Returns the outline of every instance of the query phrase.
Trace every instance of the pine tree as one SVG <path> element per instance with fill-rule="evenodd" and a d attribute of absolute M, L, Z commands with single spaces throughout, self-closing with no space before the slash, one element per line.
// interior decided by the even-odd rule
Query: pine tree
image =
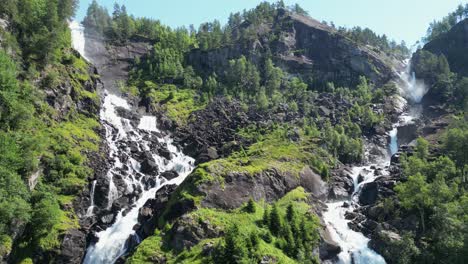
<path fill-rule="evenodd" d="M 278 235 L 280 234 L 282 228 L 281 217 L 276 204 L 273 204 L 273 206 L 272 210 L 270 214 L 269 225 L 269 227 L 273 234 L 277 236 Z"/>
<path fill-rule="evenodd" d="M 250 198 L 245 208 L 246 212 L 251 213 L 255 213 L 256 211 L 256 206 L 255 201 L 251 198 Z"/>
<path fill-rule="evenodd" d="M 270 211 L 268 205 L 266 205 L 264 209 L 263 219 L 262 221 L 263 225 L 268 226 L 269 228 L 270 220 Z"/>

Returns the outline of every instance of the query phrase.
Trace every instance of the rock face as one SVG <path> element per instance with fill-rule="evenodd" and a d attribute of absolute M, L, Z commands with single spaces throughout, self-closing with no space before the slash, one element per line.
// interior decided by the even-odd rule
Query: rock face
<path fill-rule="evenodd" d="M 96 92 L 98 88 L 101 84 L 99 79 L 95 77 L 97 73 L 97 69 L 93 66 L 89 65 L 88 70 L 89 80 L 83 81 L 79 84 L 83 87 L 81 88 L 76 87 L 68 78 L 66 82 L 61 83 L 56 86 L 46 86 L 45 91 L 45 99 L 48 104 L 55 109 L 56 109 L 59 114 L 58 118 L 61 119 L 65 118 L 70 112 L 76 110 L 83 115 L 90 117 L 95 117 L 98 115 L 100 107 L 99 100 L 94 100 L 90 98 L 80 96 L 80 92 L 79 89 L 83 89 L 88 92 L 92 93 Z M 67 73 L 72 74 L 73 69 L 69 68 Z M 74 56 L 81 57 L 76 51 Z"/>
<path fill-rule="evenodd" d="M 231 172 L 226 175 L 224 185 L 217 182 L 199 185 L 199 192 L 207 194 L 201 203 L 203 207 L 213 208 L 230 209 L 238 208 L 252 198 L 256 201 L 263 200 L 270 202 L 276 201 L 292 190 L 300 186 L 317 197 L 325 197 L 326 193 L 325 185 L 319 176 L 309 168 L 304 168 L 298 177 L 290 173 L 283 173 L 277 170 L 272 169 L 253 175 Z"/>
<path fill-rule="evenodd" d="M 202 72 L 215 72 L 220 75 L 230 59 L 239 58 L 242 54 L 257 64 L 261 62 L 262 53 L 269 52 L 274 53 L 275 64 L 279 65 L 288 72 L 292 72 L 301 75 L 305 81 L 311 76 L 320 83 L 333 82 L 338 85 L 344 85 L 348 86 L 358 81 L 359 76 L 365 76 L 373 82 L 377 84 L 385 83 L 395 76 L 388 59 L 383 55 L 375 52 L 364 46 L 355 43 L 332 28 L 306 16 L 291 13 L 285 10 L 279 10 L 279 14 L 272 25 L 262 25 L 254 29 L 259 37 L 259 41 L 247 45 L 235 44 L 231 46 L 209 51 L 195 50 L 190 53 L 187 59 L 198 70 Z M 279 40 L 272 41 L 262 36 L 274 32 Z M 244 24 L 244 28 L 251 25 Z"/>
<path fill-rule="evenodd" d="M 135 59 L 141 57 L 146 54 L 151 50 L 151 43 L 146 40 L 135 40 L 123 45 L 109 45 L 102 36 L 98 35 L 91 29 L 86 28 L 86 43 L 85 48 L 86 56 L 92 59 L 93 63 L 99 70 L 100 78 L 107 90 L 113 91 L 119 93 L 116 82 L 121 81 L 127 81 L 128 77 L 128 74 Z"/>
<path fill-rule="evenodd" d="M 448 32 L 440 36 L 436 39 L 426 44 L 423 49 L 431 52 L 437 55 L 444 54 L 449 62 L 451 71 L 455 72 L 461 75 L 468 76 L 468 19 L 464 19 L 456 25 Z"/>

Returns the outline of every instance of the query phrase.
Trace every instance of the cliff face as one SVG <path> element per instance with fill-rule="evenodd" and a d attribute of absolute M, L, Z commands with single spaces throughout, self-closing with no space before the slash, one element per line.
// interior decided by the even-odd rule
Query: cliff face
<path fill-rule="evenodd" d="M 442 35 L 436 39 L 426 44 L 423 49 L 428 51 L 437 55 L 443 54 L 447 59 L 450 65 L 450 70 L 464 76 L 468 76 L 468 19 L 465 19 L 456 25 L 448 32 Z"/>
<path fill-rule="evenodd" d="M 357 83 L 359 76 L 365 76 L 377 85 L 383 84 L 395 77 L 391 60 L 381 53 L 376 52 L 362 45 L 357 44 L 341 34 L 334 29 L 311 18 L 296 14 L 291 14 L 285 11 L 279 13 L 273 24 L 262 24 L 254 29 L 260 40 L 249 43 L 238 43 L 209 51 L 193 50 L 187 57 L 188 62 L 193 65 L 200 72 L 208 72 L 215 71 L 218 75 L 223 73 L 223 68 L 227 67 L 227 62 L 243 55 L 258 64 L 263 62 L 262 57 L 266 54 L 271 54 L 276 64 L 280 66 L 286 71 L 292 74 L 301 76 L 303 80 L 319 83 L 333 82 L 338 85 L 347 85 Z M 267 36 L 273 32 L 278 39 L 273 40 Z M 243 25 L 250 28 L 252 25 Z"/>
<path fill-rule="evenodd" d="M 135 40 L 123 45 L 112 45 L 101 36 L 97 34 L 91 29 L 86 29 L 86 43 L 85 48 L 86 56 L 92 59 L 93 63 L 98 70 L 105 89 L 119 93 L 116 82 L 120 81 L 127 82 L 129 71 L 130 71 L 134 62 L 135 58 L 140 57 L 148 53 L 151 49 L 151 45 L 148 41 L 140 40 Z"/>

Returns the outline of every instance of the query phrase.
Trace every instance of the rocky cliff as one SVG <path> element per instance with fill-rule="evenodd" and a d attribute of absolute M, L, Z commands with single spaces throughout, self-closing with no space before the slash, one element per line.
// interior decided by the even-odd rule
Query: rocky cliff
<path fill-rule="evenodd" d="M 227 66 L 229 60 L 239 58 L 242 54 L 258 64 L 263 62 L 262 57 L 269 53 L 273 58 L 275 63 L 291 74 L 300 76 L 305 80 L 322 85 L 332 81 L 337 85 L 351 86 L 357 83 L 359 76 L 365 76 L 377 85 L 384 84 L 396 76 L 393 70 L 394 61 L 381 52 L 373 50 L 368 47 L 358 44 L 341 34 L 335 29 L 319 22 L 309 17 L 291 13 L 285 10 L 279 10 L 278 15 L 272 24 L 263 24 L 257 27 L 244 23 L 242 27 L 253 27 L 252 29 L 258 36 L 258 41 L 247 43 L 237 43 L 210 51 L 194 50 L 188 54 L 187 61 L 195 67 L 198 71 L 208 73 L 213 71 L 220 75 L 224 74 L 224 70 Z M 272 35 L 276 38 L 268 37 Z"/>
<path fill-rule="evenodd" d="M 437 55 L 443 54 L 447 59 L 450 65 L 450 69 L 454 72 L 464 76 L 468 76 L 468 19 L 464 19 L 457 24 L 448 32 L 443 34 L 434 40 L 426 44 L 423 49 Z"/>

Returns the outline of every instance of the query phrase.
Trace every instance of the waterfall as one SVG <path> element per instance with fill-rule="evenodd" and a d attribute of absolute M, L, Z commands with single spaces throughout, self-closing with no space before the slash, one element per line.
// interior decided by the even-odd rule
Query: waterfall
<path fill-rule="evenodd" d="M 72 41 L 73 48 L 78 51 L 85 60 L 89 61 L 85 55 L 85 43 L 84 28 L 79 22 L 75 21 L 71 21 L 69 24 L 69 27 L 71 31 Z"/>
<path fill-rule="evenodd" d="M 90 205 L 87 210 L 86 216 L 89 217 L 93 216 L 93 211 L 95 207 L 94 200 L 95 189 L 97 181 L 95 179 L 92 183 L 92 185 L 90 195 Z"/>
<path fill-rule="evenodd" d="M 389 165 L 391 156 L 397 152 L 399 147 L 398 140 L 398 127 L 406 125 L 415 121 L 421 114 L 421 108 L 419 104 L 427 91 L 426 87 L 422 81 L 416 79 L 408 60 L 404 72 L 400 73 L 400 81 L 399 83 L 400 93 L 411 103 L 408 111 L 404 113 L 399 117 L 399 121 L 392 126 L 392 130 L 388 132 L 389 139 L 388 152 L 391 155 L 382 155 L 376 162 L 370 162 L 364 166 L 357 166 L 352 168 L 352 176 L 354 184 L 354 192 L 348 200 L 344 201 L 331 201 L 327 203 L 328 211 L 324 213 L 323 217 L 333 240 L 339 244 L 343 251 L 338 256 L 337 263 L 344 264 L 378 264 L 385 263 L 384 258 L 368 247 L 369 239 L 359 232 L 354 231 L 348 227 L 350 220 L 346 220 L 345 214 L 354 210 L 359 207 L 358 200 L 358 196 L 362 186 L 367 183 L 372 182 L 376 179 L 375 173 L 375 168 L 384 168 Z M 382 175 L 389 175 L 388 171 L 384 169 L 380 171 Z M 358 183 L 358 177 L 363 177 L 362 182 Z M 344 207 L 344 202 L 347 202 L 350 206 Z"/>
<path fill-rule="evenodd" d="M 171 184 L 181 184 L 194 168 L 194 159 L 183 154 L 180 149 L 175 146 L 171 137 L 163 135 L 157 127 L 157 118 L 153 116 L 141 116 L 138 125 L 130 120 L 120 116 L 118 111 L 134 112 L 129 103 L 123 97 L 104 91 L 104 97 L 99 119 L 105 130 L 105 138 L 109 151 L 109 161 L 111 166 L 106 175 L 106 179 L 109 184 L 107 196 L 107 208 L 100 209 L 112 209 L 116 200 L 126 195 L 134 197 L 130 202 L 130 208 L 119 210 L 112 226 L 96 234 L 98 241 L 88 247 L 84 260 L 85 264 L 112 263 L 127 252 L 127 241 L 132 238 L 139 243 L 140 239 L 136 234 L 134 228 L 138 221 L 139 211 L 149 199 L 154 198 L 156 193 L 161 187 Z M 85 37 L 83 28 L 78 22 L 70 22 L 70 28 L 72 32 L 73 47 L 85 58 Z M 93 181 L 90 194 L 91 204 L 87 212 L 87 216 L 91 216 L 95 208 L 94 201 L 94 194 L 97 181 Z M 143 152 L 146 160 L 150 160 L 154 170 L 142 172 L 142 157 Z M 173 179 L 167 180 L 160 176 L 163 172 L 172 171 L 178 176 Z M 170 155 L 159 156 L 157 150 L 161 148 L 165 148 Z"/>
<path fill-rule="evenodd" d="M 410 60 L 405 61 L 406 66 L 404 71 L 399 74 L 400 78 L 400 91 L 402 95 L 412 102 L 417 104 L 420 103 L 423 97 L 428 91 L 426 86 L 423 81 L 416 78 L 415 73 L 411 69 L 411 65 Z"/>

